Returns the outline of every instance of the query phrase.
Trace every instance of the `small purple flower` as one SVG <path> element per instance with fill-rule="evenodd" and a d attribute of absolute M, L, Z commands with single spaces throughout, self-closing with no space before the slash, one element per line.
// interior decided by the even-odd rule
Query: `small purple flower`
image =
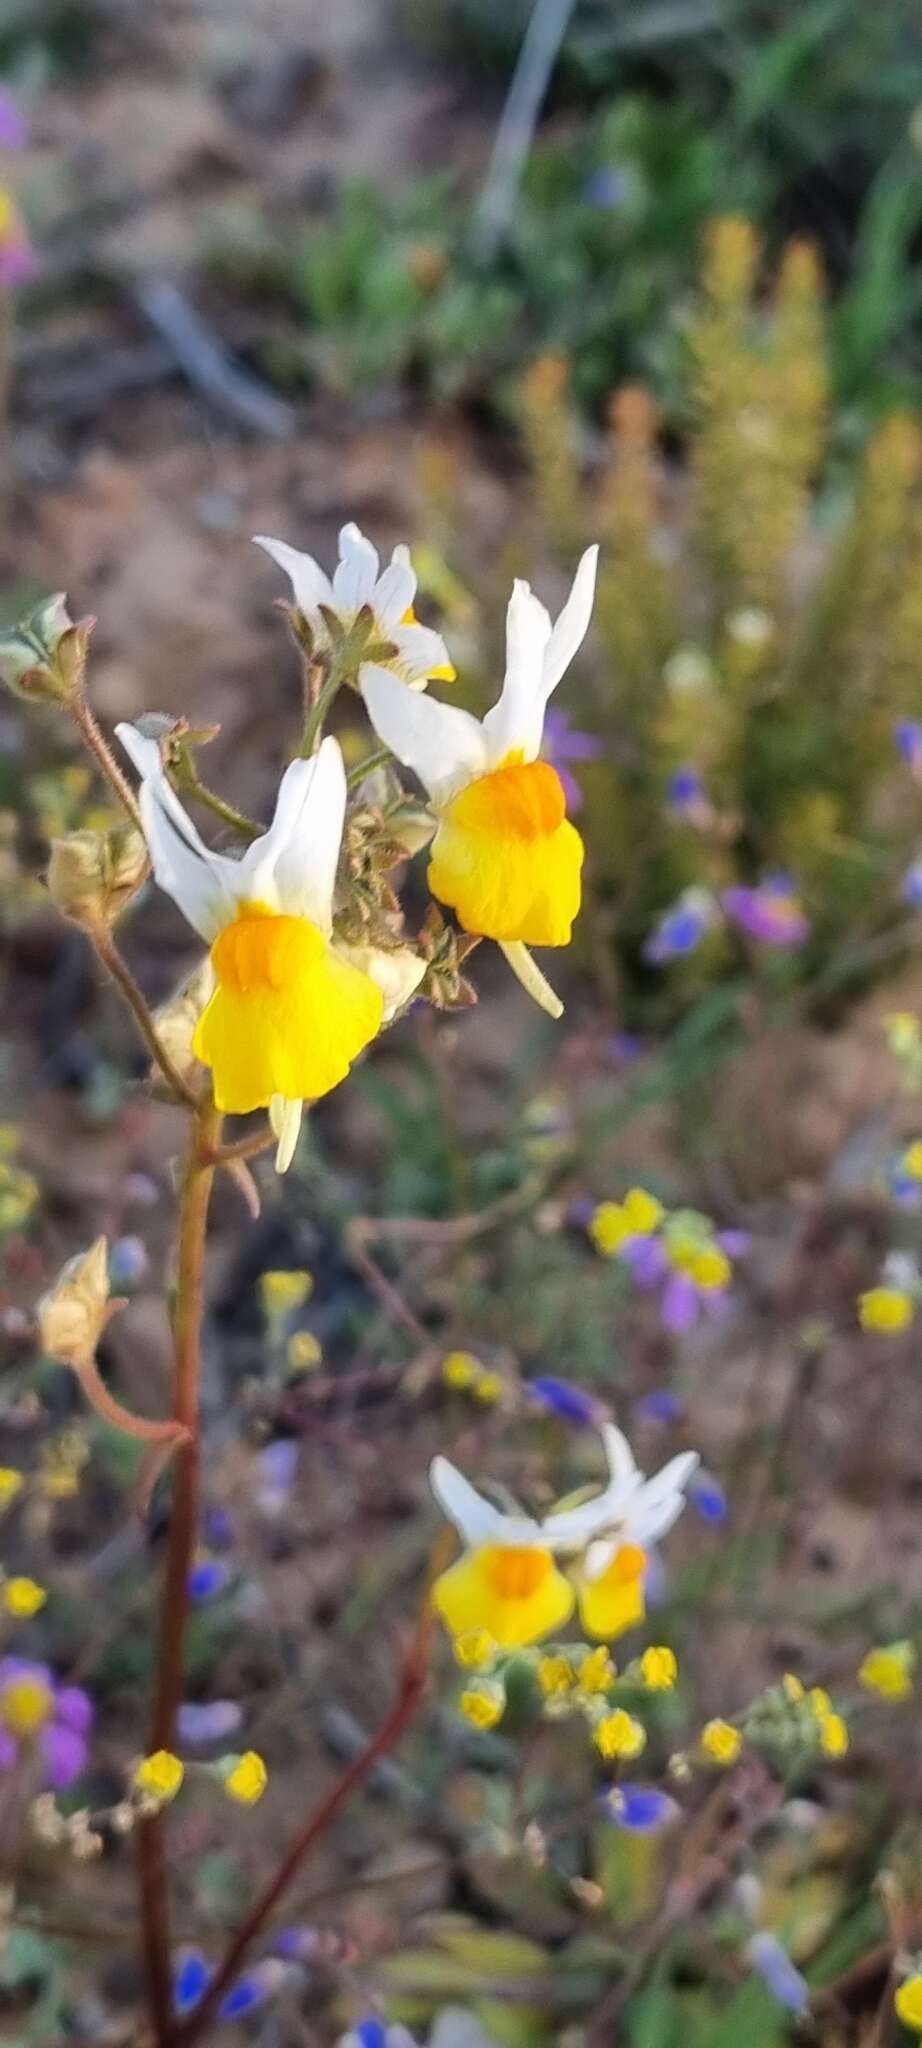
<path fill-rule="evenodd" d="M 212 1744 L 230 1740 L 240 1729 L 243 1716 L 239 1703 L 231 1699 L 204 1703 L 185 1702 L 180 1705 L 177 1718 L 178 1733 L 182 1746 L 190 1748 L 206 1747 Z"/>
<path fill-rule="evenodd" d="M 917 1208 L 922 1200 L 922 1183 L 916 1178 L 901 1171 L 899 1160 L 888 1169 L 887 1178 L 887 1187 L 891 1198 L 901 1206 L 911 1209 Z"/>
<path fill-rule="evenodd" d="M 792 879 L 781 872 L 766 876 L 756 887 L 734 886 L 722 891 L 721 902 L 727 915 L 745 934 L 758 942 L 778 947 L 790 947 L 802 945 L 809 936 L 810 926 L 800 904 Z"/>
<path fill-rule="evenodd" d="M 661 1300 L 661 1311 L 664 1327 L 672 1334 L 683 1335 L 697 1323 L 700 1311 L 700 1293 L 691 1277 L 683 1273 L 670 1273 L 664 1284 Z"/>
<path fill-rule="evenodd" d="M 117 1291 L 133 1288 L 143 1279 L 148 1267 L 148 1255 L 143 1241 L 138 1236 L 123 1236 L 112 1244 L 109 1255 L 109 1276 L 111 1286 Z"/>
<path fill-rule="evenodd" d="M 635 1419 L 639 1422 L 667 1426 L 679 1419 L 684 1411 L 681 1398 L 669 1389 L 656 1389 L 643 1396 L 635 1403 L 634 1410 Z"/>
<path fill-rule="evenodd" d="M 0 87 L 0 148 L 20 150 L 26 146 L 28 139 L 28 132 L 26 123 L 12 96 L 5 90 Z"/>
<path fill-rule="evenodd" d="M 689 1503 L 704 1521 L 718 1526 L 726 1519 L 728 1508 L 726 1494 L 714 1476 L 703 1468 L 699 1468 L 692 1477 L 686 1490 Z"/>
<path fill-rule="evenodd" d="M 586 204 L 602 211 L 621 211 L 632 194 L 634 180 L 629 172 L 611 165 L 600 167 L 590 174 L 583 185 L 582 196 Z"/>
<path fill-rule="evenodd" d="M 693 886 L 683 892 L 674 905 L 666 912 L 642 947 L 644 960 L 653 965 L 661 965 L 673 959 L 688 955 L 695 949 L 715 920 L 715 904 L 708 891 Z"/>
<path fill-rule="evenodd" d="M 49 1666 L 18 1657 L 0 1657 L 0 1770 L 17 1768 L 22 1756 L 36 1749 L 42 1760 L 44 1783 L 53 1790 L 65 1790 L 81 1775 L 85 1767 L 94 1710 L 88 1694 L 80 1687 L 57 1685 Z"/>
<path fill-rule="evenodd" d="M 208 1506 L 205 1511 L 202 1525 L 203 1537 L 212 1550 L 226 1550 L 232 1546 L 234 1539 L 234 1528 L 232 1518 L 226 1509 L 216 1506 Z"/>
<path fill-rule="evenodd" d="M 917 857 L 912 863 L 904 875 L 901 885 L 901 894 L 904 901 L 915 909 L 922 907 L 922 857 Z"/>
<path fill-rule="evenodd" d="M 806 2010 L 809 1999 L 809 1987 L 781 1944 L 774 1935 L 766 1931 L 754 1933 L 745 1946 L 748 1960 L 773 1996 L 787 2010 L 798 2014 Z"/>
<path fill-rule="evenodd" d="M 598 1420 L 599 1408 L 597 1401 L 590 1395 L 566 1382 L 550 1376 L 539 1376 L 528 1382 L 526 1390 L 529 1396 L 559 1419 L 570 1422 L 590 1424 Z"/>
<path fill-rule="evenodd" d="M 598 759 L 603 752 L 602 742 L 596 737 L 572 726 L 566 714 L 553 706 L 546 711 L 542 747 L 543 758 L 556 770 L 564 791 L 568 810 L 572 813 L 578 812 L 583 804 L 583 792 L 577 780 L 569 771 L 569 765 Z"/>
<path fill-rule="evenodd" d="M 914 775 L 922 775 L 922 722 L 914 719 L 903 719 L 895 722 L 893 729 L 893 738 L 899 756 L 910 768 Z"/>
<path fill-rule="evenodd" d="M 653 1235 L 639 1235 L 626 1241 L 621 1248 L 621 1256 L 630 1269 L 635 1284 L 644 1291 L 649 1290 L 659 1285 L 667 1271 L 666 1253 L 660 1239 Z"/>
<path fill-rule="evenodd" d="M 611 1035 L 605 1040 L 602 1051 L 617 1066 L 634 1063 L 642 1054 L 644 1049 L 642 1040 L 637 1034 L 626 1032 L 619 1032 Z"/>
<path fill-rule="evenodd" d="M 751 1238 L 748 1232 L 737 1229 L 728 1229 L 716 1233 L 715 1242 L 732 1260 L 737 1260 L 746 1256 L 751 1248 Z"/>
<path fill-rule="evenodd" d="M 197 1951 L 190 1951 L 181 1958 L 173 1979 L 173 2008 L 178 2017 L 185 2016 L 198 2004 L 204 1995 L 210 1980 L 210 1972 L 203 1956 Z"/>
<path fill-rule="evenodd" d="M 212 1558 L 198 1560 L 192 1567 L 188 1575 L 187 1588 L 190 1600 L 198 1603 L 217 1597 L 226 1590 L 230 1580 L 230 1567 L 225 1560 Z"/>
<path fill-rule="evenodd" d="M 261 1512 L 276 1517 L 284 1511 L 297 1475 L 300 1452 L 299 1442 L 293 1438 L 281 1438 L 264 1447 L 259 1454 L 256 1500 Z"/>
<path fill-rule="evenodd" d="M 668 809 L 676 819 L 704 832 L 715 822 L 715 812 L 701 777 L 692 766 L 684 766 L 675 771 L 668 780 L 666 793 Z"/>
<path fill-rule="evenodd" d="M 631 1833 L 646 1834 L 655 1831 L 676 1817 L 679 1810 L 675 1801 L 666 1793 L 655 1787 L 626 1781 L 602 1793 L 600 1803 L 609 1818 L 621 1829 Z"/>

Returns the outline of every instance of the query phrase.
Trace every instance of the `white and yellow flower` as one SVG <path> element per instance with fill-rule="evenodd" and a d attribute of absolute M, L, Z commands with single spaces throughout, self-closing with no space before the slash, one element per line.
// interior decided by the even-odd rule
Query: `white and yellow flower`
<path fill-rule="evenodd" d="M 331 942 L 333 891 L 345 815 L 346 779 L 339 743 L 328 737 L 313 758 L 296 760 L 284 771 L 271 827 L 238 860 L 207 848 L 164 774 L 158 741 L 124 723 L 117 732 L 140 775 L 140 809 L 154 876 L 209 947 L 215 987 L 194 1028 L 194 1056 L 211 1070 L 215 1104 L 223 1111 L 239 1115 L 266 1106 L 278 1139 L 277 1169 L 284 1172 L 294 1155 L 304 1102 L 317 1099 L 338 1084 L 381 1026 L 385 1000 L 375 980 L 339 955 Z"/>
<path fill-rule="evenodd" d="M 602 1430 L 610 1481 L 602 1491 L 569 1507 L 565 1502 L 540 1522 L 520 1513 L 506 1513 L 481 1496 L 446 1458 L 437 1457 L 430 1471 L 434 1497 L 465 1543 L 463 1556 L 437 1579 L 432 1593 L 436 1607 L 455 1639 L 485 1630 L 503 1649 L 524 1647 L 565 1624 L 578 1602 L 581 1620 L 589 1635 L 609 1641 L 644 1618 L 644 1584 L 649 1548 L 667 1533 L 684 1508 L 684 1490 L 699 1460 L 696 1452 L 679 1453 L 651 1480 L 637 1469 L 625 1437 L 609 1424 Z M 568 1575 L 556 1563 L 561 1555 L 569 1561 Z"/>
<path fill-rule="evenodd" d="M 569 597 L 555 624 L 525 581 L 515 582 L 507 613 L 507 665 L 501 696 L 482 722 L 460 708 L 409 693 L 389 668 L 367 661 L 360 668 L 360 685 L 373 727 L 384 744 L 421 778 L 438 821 L 427 877 L 434 895 L 454 910 L 464 930 L 499 942 L 528 991 L 556 1016 L 562 1008 L 527 955 L 526 947 L 567 945 L 581 896 L 582 841 L 565 814 L 565 795 L 556 769 L 539 758 L 547 701 L 585 637 L 593 604 L 598 548 L 590 547 L 580 561 Z"/>
<path fill-rule="evenodd" d="M 368 612 L 369 643 L 386 643 L 394 652 L 387 655 L 383 648 L 373 657 L 415 691 L 424 689 L 428 679 L 454 680 L 455 671 L 442 636 L 417 621 L 414 609 L 417 580 L 406 545 L 395 546 L 389 565 L 381 572 L 378 552 L 354 523 L 348 523 L 339 533 L 339 563 L 331 579 L 312 556 L 281 541 L 260 534 L 253 538 L 289 577 L 295 604 L 308 623 L 316 649 L 323 651 L 331 646 L 331 622 L 344 634 L 351 632 L 361 612 Z"/>
<path fill-rule="evenodd" d="M 526 1515 L 506 1513 L 487 1501 L 446 1458 L 439 1456 L 432 1463 L 430 1478 L 434 1497 L 463 1540 L 465 1549 L 459 1560 L 437 1578 L 432 1593 L 436 1608 L 455 1640 L 486 1631 L 495 1644 L 505 1650 L 528 1646 L 567 1622 L 575 1606 L 573 1587 L 557 1566 L 539 1523 Z"/>
<path fill-rule="evenodd" d="M 650 1548 L 668 1532 L 685 1507 L 684 1491 L 699 1461 L 697 1452 L 681 1452 L 649 1480 L 639 1471 L 624 1434 L 612 1425 L 604 1426 L 602 1433 L 609 1473 L 609 1484 L 598 1494 L 572 1507 L 563 1506 L 548 1516 L 543 1525 L 544 1539 L 554 1551 L 577 1553 L 576 1584 L 581 1620 L 589 1635 L 610 1641 L 645 1617 L 644 1585 Z"/>

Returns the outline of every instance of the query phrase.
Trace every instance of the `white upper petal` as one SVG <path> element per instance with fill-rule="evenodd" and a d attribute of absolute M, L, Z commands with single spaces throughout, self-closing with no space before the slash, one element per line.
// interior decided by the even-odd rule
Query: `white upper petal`
<path fill-rule="evenodd" d="M 433 629 L 418 623 L 398 625 L 390 630 L 388 637 L 396 649 L 396 655 L 388 665 L 402 680 L 414 687 L 421 687 L 431 677 L 442 671 L 449 671 L 454 675 L 454 665 L 443 637 Z"/>
<path fill-rule="evenodd" d="M 328 735 L 314 757 L 292 761 L 282 778 L 273 819 L 267 833 L 249 847 L 240 864 L 245 894 L 286 915 L 307 917 L 328 935 L 331 929 L 333 893 L 342 837 L 346 800 L 346 777 L 341 751 L 336 739 Z"/>
<path fill-rule="evenodd" d="M 486 771 L 487 758 L 483 727 L 468 712 L 413 691 L 389 671 L 373 664 L 363 664 L 360 670 L 360 688 L 374 729 L 385 745 L 418 776 L 437 805 Z"/>
<path fill-rule="evenodd" d="M 541 693 L 541 679 L 546 648 L 551 635 L 551 621 L 547 611 L 526 582 L 516 579 L 507 609 L 506 650 L 506 671 L 500 699 L 483 720 L 493 766 L 512 750 L 521 751 L 527 761 L 535 759 L 540 749 L 543 725 L 543 699 Z"/>
<path fill-rule="evenodd" d="M 605 1424 L 602 1429 L 603 1444 L 612 1484 L 619 1487 L 628 1486 L 640 1477 L 630 1446 L 622 1431 L 613 1424 Z"/>
<path fill-rule="evenodd" d="M 581 645 L 589 625 L 594 599 L 599 549 L 597 543 L 585 551 L 578 565 L 569 597 L 555 624 L 545 651 L 542 678 L 543 699 L 545 703 Z"/>
<path fill-rule="evenodd" d="M 379 578 L 373 592 L 373 606 L 375 618 L 385 637 L 390 637 L 391 629 L 399 626 L 406 612 L 413 602 L 417 585 L 417 579 L 405 549 L 395 549 L 391 562 Z"/>
<path fill-rule="evenodd" d="M 341 529 L 339 539 L 340 560 L 333 578 L 333 593 L 335 608 L 346 617 L 354 616 L 365 604 L 371 602 L 379 570 L 379 558 L 376 550 L 354 523 L 350 522 Z"/>
<path fill-rule="evenodd" d="M 206 847 L 171 786 L 164 771 L 158 742 L 126 722 L 116 726 L 117 735 L 141 777 L 139 796 L 141 817 L 155 878 L 160 887 L 171 896 L 196 931 L 209 945 L 220 929 L 234 917 L 241 895 L 239 863 Z"/>
<path fill-rule="evenodd" d="M 493 766 L 514 750 L 529 762 L 540 753 L 545 709 L 550 694 L 581 643 L 589 623 L 594 595 L 598 547 L 587 549 L 578 566 L 570 595 L 553 629 L 549 615 L 526 582 L 516 581 L 507 611 L 507 667 L 500 699 L 483 721 Z"/>
<path fill-rule="evenodd" d="M 430 1481 L 435 1500 L 469 1547 L 495 1543 L 527 1547 L 543 1544 L 543 1533 L 540 1525 L 531 1518 L 506 1514 L 482 1497 L 459 1470 L 445 1457 L 437 1456 L 430 1466 Z"/>
<path fill-rule="evenodd" d="M 313 557 L 296 549 L 286 542 L 258 534 L 253 539 L 289 577 L 295 602 L 299 609 L 309 617 L 315 615 L 321 603 L 331 609 L 334 603 L 332 582 Z"/>
<path fill-rule="evenodd" d="M 608 1531 L 617 1530 L 620 1540 L 646 1546 L 671 1527 L 684 1505 L 684 1489 L 699 1461 L 697 1452 L 679 1453 L 651 1479 L 646 1481 L 634 1464 L 633 1457 L 621 1432 L 608 1425 L 603 1433 L 612 1479 L 609 1485 L 596 1496 L 574 1508 L 549 1515 L 544 1522 L 545 1537 L 552 1547 L 575 1548 Z"/>

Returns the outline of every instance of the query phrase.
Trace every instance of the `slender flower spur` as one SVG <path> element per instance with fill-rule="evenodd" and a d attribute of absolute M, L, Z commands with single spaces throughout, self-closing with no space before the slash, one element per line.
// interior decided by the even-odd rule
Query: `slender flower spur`
<path fill-rule="evenodd" d="M 352 1062 L 379 1031 L 383 1013 L 382 992 L 369 977 L 341 957 L 331 943 L 333 889 L 345 815 L 346 779 L 339 743 L 328 737 L 313 757 L 292 762 L 282 778 L 273 822 L 238 861 L 207 848 L 180 804 L 165 774 L 157 741 L 124 723 L 117 732 L 141 776 L 140 808 L 155 878 L 209 946 L 216 986 L 196 1025 L 194 1055 L 211 1071 L 216 1107 L 234 1115 L 266 1107 L 278 1140 L 277 1168 L 282 1173 L 292 1161 L 304 1103 L 324 1095 L 344 1078 Z"/>
<path fill-rule="evenodd" d="M 360 669 L 360 687 L 378 738 L 425 784 L 438 822 L 427 877 L 434 896 L 454 910 L 465 931 L 497 941 L 525 987 L 555 1017 L 563 1008 L 531 961 L 528 946 L 566 946 L 580 903 L 583 844 L 566 815 L 566 798 L 558 771 L 540 756 L 547 701 L 584 639 L 593 606 L 598 549 L 593 545 L 582 556 L 569 597 L 555 624 L 525 581 L 515 582 L 507 613 L 507 665 L 501 696 L 482 722 L 460 708 L 410 694 L 387 668 L 366 661 Z"/>
<path fill-rule="evenodd" d="M 330 650 L 334 633 L 351 634 L 363 612 L 367 617 L 367 646 L 370 657 L 385 666 L 413 689 L 424 689 L 428 679 L 454 680 L 455 671 L 442 635 L 418 623 L 413 606 L 417 582 L 406 545 L 394 548 L 389 566 L 381 573 L 378 552 L 354 523 L 348 523 L 339 534 L 339 562 L 331 580 L 313 557 L 282 541 L 258 534 L 254 539 L 290 578 L 295 604 L 309 626 L 315 650 Z"/>

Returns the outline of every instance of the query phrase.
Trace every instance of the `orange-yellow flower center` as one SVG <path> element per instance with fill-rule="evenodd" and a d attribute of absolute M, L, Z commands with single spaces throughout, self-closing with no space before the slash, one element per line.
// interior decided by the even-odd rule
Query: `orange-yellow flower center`
<path fill-rule="evenodd" d="M 315 953 L 323 943 L 320 933 L 305 919 L 274 914 L 264 906 L 254 902 L 242 906 L 240 915 L 219 933 L 212 950 L 212 962 L 220 984 L 239 993 L 283 988 L 304 964 L 305 957 Z"/>
<path fill-rule="evenodd" d="M 627 1543 L 620 1546 L 608 1568 L 608 1574 L 614 1582 L 621 1584 L 629 1583 L 644 1574 L 646 1566 L 646 1555 L 642 1548 L 634 1544 Z"/>
<path fill-rule="evenodd" d="M 258 902 L 249 902 L 217 936 L 210 955 L 219 986 L 199 1019 L 193 1043 L 196 1056 L 212 1069 L 215 1100 L 219 1109 L 238 1115 L 269 1104 L 276 1095 L 294 1102 L 318 1099 L 345 1077 L 352 1061 L 379 1029 L 383 1010 L 382 994 L 370 978 L 338 955 L 318 927 L 306 918 L 277 914 Z"/>
<path fill-rule="evenodd" d="M 457 798 L 452 808 L 454 821 L 460 826 L 497 835 L 509 835 L 520 840 L 533 841 L 553 834 L 565 818 L 565 796 L 558 774 L 549 763 L 538 760 L 530 763 L 511 761 L 470 784 Z"/>
<path fill-rule="evenodd" d="M 527 1547 L 487 1546 L 482 1553 L 482 1566 L 492 1591 L 503 1600 L 529 1599 L 545 1582 L 553 1569 L 551 1556 L 543 1550 Z"/>

